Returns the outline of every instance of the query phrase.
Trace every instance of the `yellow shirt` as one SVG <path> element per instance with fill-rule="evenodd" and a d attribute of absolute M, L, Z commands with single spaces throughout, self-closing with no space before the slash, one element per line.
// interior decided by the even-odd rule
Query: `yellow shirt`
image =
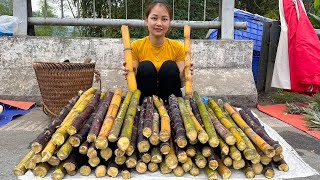
<path fill-rule="evenodd" d="M 147 60 L 151 61 L 155 66 L 158 72 L 163 63 L 168 60 L 171 60 L 176 62 L 183 61 L 185 58 L 185 54 L 183 45 L 178 41 L 167 38 L 165 38 L 164 43 L 162 46 L 158 47 L 154 46 L 150 41 L 149 36 L 146 36 L 146 37 L 136 40 L 131 43 L 132 53 L 132 59 L 135 61 L 141 62 Z"/>

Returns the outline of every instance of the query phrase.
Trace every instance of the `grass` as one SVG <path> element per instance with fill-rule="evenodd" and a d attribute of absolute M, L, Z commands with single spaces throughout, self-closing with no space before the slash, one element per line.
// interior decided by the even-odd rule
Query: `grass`
<path fill-rule="evenodd" d="M 270 96 L 270 100 L 271 99 L 273 103 L 277 104 L 281 104 L 297 102 L 303 103 L 305 102 L 309 102 L 313 100 L 314 99 L 320 99 L 315 97 L 320 97 L 319 93 L 313 96 L 309 96 L 304 94 L 300 94 L 295 92 L 290 92 L 284 91 L 280 89 L 278 89 Z"/>

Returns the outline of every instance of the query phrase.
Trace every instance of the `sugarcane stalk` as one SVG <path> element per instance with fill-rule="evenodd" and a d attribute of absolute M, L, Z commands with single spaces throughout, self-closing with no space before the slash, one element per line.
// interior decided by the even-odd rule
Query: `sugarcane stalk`
<path fill-rule="evenodd" d="M 236 143 L 236 139 L 235 138 L 226 127 L 222 125 L 222 124 L 216 117 L 212 111 L 212 113 L 208 112 L 209 117 L 211 120 L 217 132 L 224 141 L 229 145 L 234 145 Z M 206 106 L 208 111 L 212 110 L 211 109 L 211 108 L 208 107 L 210 106 Z"/>
<path fill-rule="evenodd" d="M 167 166 L 171 169 L 173 169 L 178 165 L 178 161 L 177 157 L 175 153 L 173 141 L 174 140 L 170 139 L 170 150 L 168 154 L 166 155 L 165 156 L 165 162 Z"/>
<path fill-rule="evenodd" d="M 255 172 L 254 172 L 252 167 L 251 166 L 247 160 L 245 163 L 245 165 L 243 169 L 244 172 L 246 177 L 247 178 L 251 179 L 255 177 Z"/>
<path fill-rule="evenodd" d="M 153 101 L 151 96 L 145 98 L 146 102 L 146 107 L 145 118 L 144 120 L 142 134 L 147 138 L 149 138 L 151 136 L 152 132 L 152 128 L 153 114 L 154 108 Z"/>
<path fill-rule="evenodd" d="M 130 179 L 131 177 L 131 173 L 130 169 L 123 167 L 121 169 L 121 175 L 123 179 Z"/>
<path fill-rule="evenodd" d="M 160 172 L 163 174 L 168 174 L 172 172 L 172 169 L 167 166 L 165 162 L 166 161 L 162 161 L 160 164 Z"/>
<path fill-rule="evenodd" d="M 130 91 L 128 91 L 125 97 L 125 98 L 122 103 L 116 118 L 114 121 L 112 128 L 109 135 L 108 136 L 108 140 L 111 142 L 116 142 L 118 139 L 119 134 L 122 126 L 123 122 L 125 116 L 131 99 L 133 93 Z"/>
<path fill-rule="evenodd" d="M 126 161 L 126 156 L 116 156 L 114 160 L 117 165 L 123 165 Z"/>
<path fill-rule="evenodd" d="M 195 101 L 193 98 L 190 98 L 189 100 L 192 111 L 198 122 L 204 130 L 204 128 L 205 128 L 203 123 L 201 117 L 199 110 Z"/>
<path fill-rule="evenodd" d="M 118 147 L 122 150 L 124 151 L 129 147 L 131 139 L 132 131 L 134 120 L 136 113 L 139 100 L 141 94 L 140 90 L 135 90 L 131 99 L 126 115 L 121 133 L 120 138 L 117 143 Z"/>
<path fill-rule="evenodd" d="M 138 137 L 138 128 L 140 115 L 140 111 L 137 110 L 136 115 L 134 119 L 134 123 L 132 128 L 132 132 L 130 144 L 126 151 L 126 153 L 128 156 L 132 155 L 132 154 L 136 149 Z"/>
<path fill-rule="evenodd" d="M 140 153 L 140 158 L 144 163 L 148 164 L 151 160 L 151 154 L 148 152 L 144 152 L 146 153 Z"/>
<path fill-rule="evenodd" d="M 51 156 L 51 157 L 47 162 L 52 166 L 58 166 L 60 164 L 61 160 L 55 155 Z"/>
<path fill-rule="evenodd" d="M 193 163 L 192 167 L 189 172 L 190 174 L 190 175 L 194 176 L 198 176 L 200 173 L 200 169 Z"/>
<path fill-rule="evenodd" d="M 263 169 L 263 165 L 261 163 L 257 163 L 255 164 L 251 164 L 251 166 L 255 174 L 257 175 L 261 174 Z"/>
<path fill-rule="evenodd" d="M 149 171 L 152 172 L 156 172 L 158 169 L 159 168 L 157 163 L 150 162 L 147 166 Z"/>
<path fill-rule="evenodd" d="M 189 157 L 188 156 L 186 162 L 182 164 L 182 169 L 183 167 L 184 172 L 189 172 L 191 170 L 193 163 L 192 164 L 192 159 Z"/>
<path fill-rule="evenodd" d="M 275 174 L 274 170 L 271 163 L 269 164 L 264 166 L 264 167 L 262 172 L 265 177 L 269 179 L 273 178 Z"/>
<path fill-rule="evenodd" d="M 89 163 L 91 167 L 95 167 L 98 166 L 101 161 L 98 155 L 97 157 L 89 158 L 88 163 Z"/>
<path fill-rule="evenodd" d="M 237 146 L 232 145 L 231 147 L 230 145 L 230 150 L 229 154 L 232 159 L 235 160 L 240 160 L 242 156 L 241 157 L 241 152 L 235 147 Z"/>
<path fill-rule="evenodd" d="M 204 104 L 201 100 L 199 94 L 196 92 L 194 92 L 193 95 L 196 101 L 197 106 L 199 109 L 200 115 L 205 127 L 205 129 L 209 137 L 209 139 L 208 141 L 210 146 L 213 147 L 217 147 L 219 144 L 219 140 L 217 136 L 217 134 L 212 123 L 212 122 L 209 117 L 208 112 Z"/>
<path fill-rule="evenodd" d="M 196 154 L 196 149 L 194 145 L 188 145 L 186 148 L 186 152 L 189 157 L 194 157 Z"/>
<path fill-rule="evenodd" d="M 203 144 L 204 144 L 209 140 L 208 135 L 196 118 L 192 111 L 191 105 L 190 104 L 190 100 L 185 100 L 185 104 L 189 113 L 191 119 L 197 132 L 197 136 L 199 141 Z"/>
<path fill-rule="evenodd" d="M 34 169 L 33 170 L 33 174 L 38 177 L 42 177 L 42 178 L 46 176 L 50 167 L 50 165 L 49 164 L 45 162 L 46 163 L 38 163 Z"/>
<path fill-rule="evenodd" d="M 173 169 L 173 174 L 178 177 L 182 177 L 184 175 L 184 171 L 181 165 L 178 165 L 177 167 Z"/>
<path fill-rule="evenodd" d="M 158 146 L 154 146 L 151 150 L 151 162 L 154 163 L 161 163 L 162 161 L 162 156 L 160 150 Z"/>
<path fill-rule="evenodd" d="M 111 100 L 114 94 L 113 92 L 108 91 L 102 101 L 102 104 L 98 109 L 91 126 L 89 132 L 87 136 L 87 141 L 90 142 L 95 142 L 96 139 L 98 134 L 99 134 L 102 124 L 106 114 L 111 102 Z"/>
<path fill-rule="evenodd" d="M 114 154 L 117 156 L 124 156 L 125 155 L 125 151 L 123 151 L 118 148 L 114 150 Z"/>
<path fill-rule="evenodd" d="M 107 139 L 113 125 L 114 119 L 116 118 L 119 107 L 121 102 L 122 90 L 119 88 L 117 88 L 114 93 L 113 97 L 111 101 L 110 107 L 109 107 L 105 118 L 103 124 L 101 128 L 98 136 L 95 142 L 97 149 L 103 149 L 107 148 L 108 144 L 108 139 Z"/>
<path fill-rule="evenodd" d="M 227 155 L 221 155 L 221 159 L 224 165 L 228 167 L 232 166 L 233 161 L 231 157 Z"/>
<path fill-rule="evenodd" d="M 132 53 L 130 43 L 130 36 L 128 26 L 124 25 L 121 26 L 122 37 L 124 48 L 124 56 L 126 64 L 126 69 L 128 69 L 128 74 L 126 75 L 127 83 L 129 91 L 134 91 L 137 89 L 137 85 L 135 75 L 135 73 L 133 69 L 132 57 Z"/>
<path fill-rule="evenodd" d="M 67 131 L 69 135 L 73 135 L 77 133 L 84 123 L 88 118 L 94 111 L 99 101 L 101 93 L 101 91 L 96 91 L 93 97 L 89 103 L 81 113 L 76 117 L 74 121 L 73 120 L 69 127 L 67 127 Z"/>
<path fill-rule="evenodd" d="M 192 83 L 191 66 L 190 62 L 191 60 L 191 55 L 190 38 L 190 33 L 191 29 L 189 25 L 184 25 L 184 41 L 185 59 L 184 76 L 186 81 L 185 84 L 185 91 L 186 97 L 192 97 Z"/>
<path fill-rule="evenodd" d="M 32 142 L 31 147 L 34 152 L 37 153 L 41 152 L 51 138 L 57 127 L 59 127 L 62 122 L 68 114 L 79 98 L 79 96 L 75 96 L 70 100 L 68 105 L 64 107 L 56 118 L 49 124 L 48 128 L 44 129 L 44 131 L 38 135 L 38 137 Z"/>
<path fill-rule="evenodd" d="M 95 147 L 95 144 L 94 143 L 90 143 L 87 153 L 87 157 L 92 158 L 98 156 L 98 153 Z"/>
<path fill-rule="evenodd" d="M 182 118 L 186 132 L 186 134 L 189 140 L 191 141 L 195 141 L 197 138 L 197 131 L 189 113 L 189 112 L 185 104 L 185 102 L 182 97 L 178 97 L 177 99 L 180 111 L 181 111 Z"/>
<path fill-rule="evenodd" d="M 289 171 L 289 167 L 285 160 L 283 159 L 279 160 L 281 161 L 274 162 L 275 166 L 279 169 L 278 170 L 282 171 L 287 172 Z"/>
<path fill-rule="evenodd" d="M 102 164 L 102 165 L 97 166 L 95 170 L 95 175 L 97 178 L 101 178 L 106 176 L 107 172 L 107 167 L 106 166 Z"/>
<path fill-rule="evenodd" d="M 57 148 L 55 144 L 53 143 L 52 138 L 47 144 L 46 146 L 41 153 L 42 157 L 42 162 L 47 162 L 53 154 Z"/>
<path fill-rule="evenodd" d="M 55 132 L 52 136 L 52 140 L 54 144 L 58 145 L 58 146 L 63 144 L 68 136 L 69 135 L 67 131 L 67 130 L 77 118 L 85 109 L 86 108 L 93 97 L 94 96 L 93 94 L 89 94 L 79 105 L 75 110 L 73 114 L 67 119 L 64 120 L 61 125 Z"/>
<path fill-rule="evenodd" d="M 80 145 L 86 138 L 90 129 L 94 119 L 98 111 L 101 107 L 103 105 L 103 101 L 101 100 L 97 108 L 95 108 L 95 111 L 91 114 L 89 118 L 77 133 L 71 136 L 69 139 L 70 144 L 74 147 L 79 147 Z M 100 99 L 104 97 L 105 96 L 100 95 Z"/>
<path fill-rule="evenodd" d="M 72 151 L 72 152 L 68 158 L 64 161 L 63 166 L 67 171 L 74 171 L 76 170 L 79 156 L 77 152 L 76 151 Z"/>
<path fill-rule="evenodd" d="M 228 155 L 229 153 L 229 149 L 230 149 L 228 145 L 224 142 L 224 140 L 218 136 L 219 140 L 219 148 L 222 155 Z"/>
<path fill-rule="evenodd" d="M 66 171 L 63 166 L 63 163 L 60 163 L 59 165 L 55 167 L 54 171 L 52 172 L 51 176 L 53 180 L 62 180 L 64 177 L 66 173 Z"/>
<path fill-rule="evenodd" d="M 147 103 L 146 99 L 148 98 L 145 98 L 142 105 L 140 115 L 138 127 L 137 142 L 137 147 L 139 152 L 144 153 L 142 152 L 146 152 L 150 149 L 150 145 L 148 139 L 143 134 L 143 125 L 146 119 L 146 113 L 147 109 L 146 108 Z"/>
<path fill-rule="evenodd" d="M 246 148 L 246 144 L 237 130 L 237 125 L 228 120 L 228 119 L 224 114 L 222 110 L 213 99 L 209 98 L 208 101 L 208 106 L 211 108 L 208 108 L 209 113 L 216 116 L 224 127 L 226 127 L 234 137 L 236 141 L 237 148 L 241 151 L 242 151 Z"/>
<path fill-rule="evenodd" d="M 161 142 L 160 145 L 160 152 L 165 155 L 169 154 L 170 150 L 170 141 L 166 141 L 168 142 Z"/>
<path fill-rule="evenodd" d="M 119 171 L 119 166 L 112 161 L 109 161 L 108 165 L 107 166 L 107 172 L 108 176 L 112 177 L 116 177 L 118 175 Z"/>
<path fill-rule="evenodd" d="M 73 146 L 68 142 L 70 141 L 66 141 L 60 148 L 58 152 L 57 153 L 58 158 L 61 160 L 61 161 L 66 159 L 70 154 L 73 149 Z"/>
<path fill-rule="evenodd" d="M 111 148 L 108 147 L 108 148 L 101 150 L 100 151 L 100 156 L 106 161 L 107 161 L 111 158 L 113 153 Z"/>
<path fill-rule="evenodd" d="M 281 154 L 283 150 L 281 146 L 278 141 L 273 140 L 268 134 L 265 130 L 263 126 L 259 123 L 260 124 L 259 126 L 256 122 L 257 120 L 254 121 L 244 110 L 240 109 L 239 112 L 239 113 L 244 121 L 246 122 L 249 127 L 250 127 L 263 139 L 274 148 L 277 155 L 279 155 Z"/>
<path fill-rule="evenodd" d="M 241 160 L 233 160 L 232 167 L 233 165 L 233 168 L 237 170 L 243 168 L 245 166 L 245 162 L 244 159 L 239 159 Z"/>
<path fill-rule="evenodd" d="M 218 172 L 223 179 L 229 179 L 231 175 L 231 173 L 230 169 L 226 166 L 218 156 L 215 156 L 215 158 L 218 164 L 217 169 Z"/>
<path fill-rule="evenodd" d="M 175 151 L 178 161 L 178 162 L 183 163 L 185 163 L 187 159 L 187 155 L 185 151 L 177 146 L 178 145 L 174 144 L 175 146 Z"/>
<path fill-rule="evenodd" d="M 90 143 L 86 140 L 80 145 L 79 149 L 79 153 L 82 154 L 86 155 L 88 151 Z"/>
<path fill-rule="evenodd" d="M 76 175 L 77 171 L 75 170 L 73 171 L 66 171 L 66 172 L 69 176 L 73 176 Z"/>
<path fill-rule="evenodd" d="M 91 174 L 91 170 L 92 171 L 90 166 L 86 165 L 82 165 L 79 169 L 79 173 L 83 176 L 88 176 Z"/>
<path fill-rule="evenodd" d="M 195 164 L 200 168 L 205 168 L 207 164 L 207 160 L 206 159 L 201 153 L 199 149 L 197 149 L 196 152 L 195 160 Z"/>
<path fill-rule="evenodd" d="M 204 170 L 208 178 L 208 180 L 214 180 L 218 179 L 218 174 L 216 170 L 214 170 L 210 169 L 207 165 L 206 167 L 205 165 Z"/>
<path fill-rule="evenodd" d="M 214 153 L 210 153 L 212 154 L 207 158 L 208 167 L 213 170 L 216 170 L 218 166 L 218 161 L 216 159 L 216 155 Z"/>
<path fill-rule="evenodd" d="M 147 171 L 147 167 L 146 163 L 145 163 L 140 160 L 139 160 L 136 166 L 136 171 L 141 174 L 145 173 Z"/>
<path fill-rule="evenodd" d="M 160 142 L 160 119 L 159 114 L 155 111 L 157 110 L 154 110 L 153 115 L 152 129 L 152 133 L 149 139 L 150 143 L 151 144 L 155 146 L 159 144 Z"/>
<path fill-rule="evenodd" d="M 179 108 L 178 102 L 176 96 L 173 94 L 171 94 L 168 99 L 169 103 L 170 110 L 169 113 L 171 120 L 172 120 L 171 125 L 173 127 L 174 131 L 174 142 L 179 146 L 177 147 L 184 148 L 187 144 L 186 131 L 184 127 L 183 122 Z"/>
<path fill-rule="evenodd" d="M 249 127 L 237 112 L 227 103 L 225 103 L 224 106 L 233 119 L 237 124 L 246 134 L 252 141 L 254 143 L 269 157 L 273 157 L 275 155 L 275 151 L 273 147 L 271 146 L 265 141 Z"/>
<path fill-rule="evenodd" d="M 132 155 L 127 158 L 126 162 L 125 162 L 127 167 L 130 168 L 135 168 L 137 164 L 138 161 L 137 160 L 138 154 L 137 156 L 137 151 L 134 151 Z"/>
<path fill-rule="evenodd" d="M 160 139 L 162 142 L 166 142 L 170 139 L 171 131 L 170 122 L 170 118 L 164 105 L 161 99 L 154 95 L 153 98 L 154 104 L 158 110 L 160 117 L 161 126 L 160 131 Z"/>

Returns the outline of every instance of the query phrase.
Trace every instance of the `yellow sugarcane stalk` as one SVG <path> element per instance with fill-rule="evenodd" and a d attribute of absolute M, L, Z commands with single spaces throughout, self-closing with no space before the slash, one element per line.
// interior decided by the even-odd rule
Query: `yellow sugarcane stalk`
<path fill-rule="evenodd" d="M 133 69 L 132 57 L 132 53 L 130 43 L 130 36 L 128 26 L 124 25 L 121 26 L 122 37 L 124 48 L 124 56 L 126 64 L 126 68 L 128 69 L 127 80 L 128 87 L 129 91 L 135 91 L 137 88 L 135 73 Z"/>
<path fill-rule="evenodd" d="M 192 95 L 192 77 L 190 67 L 191 67 L 190 63 L 191 57 L 190 37 L 190 33 L 191 29 L 189 25 L 184 25 L 184 40 L 185 58 L 185 63 L 184 74 L 186 82 L 185 83 L 185 95 L 189 97 L 193 96 Z"/>

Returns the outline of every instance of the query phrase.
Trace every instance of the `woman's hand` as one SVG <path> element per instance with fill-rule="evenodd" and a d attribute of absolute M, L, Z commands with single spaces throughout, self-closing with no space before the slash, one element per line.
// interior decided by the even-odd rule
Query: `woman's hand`
<path fill-rule="evenodd" d="M 129 72 L 129 71 L 126 66 L 126 62 L 124 60 L 122 69 L 123 73 L 122 72 L 123 76 L 124 74 L 125 80 L 127 80 L 127 76 Z M 136 72 L 136 67 L 133 67 L 133 71 Z"/>

